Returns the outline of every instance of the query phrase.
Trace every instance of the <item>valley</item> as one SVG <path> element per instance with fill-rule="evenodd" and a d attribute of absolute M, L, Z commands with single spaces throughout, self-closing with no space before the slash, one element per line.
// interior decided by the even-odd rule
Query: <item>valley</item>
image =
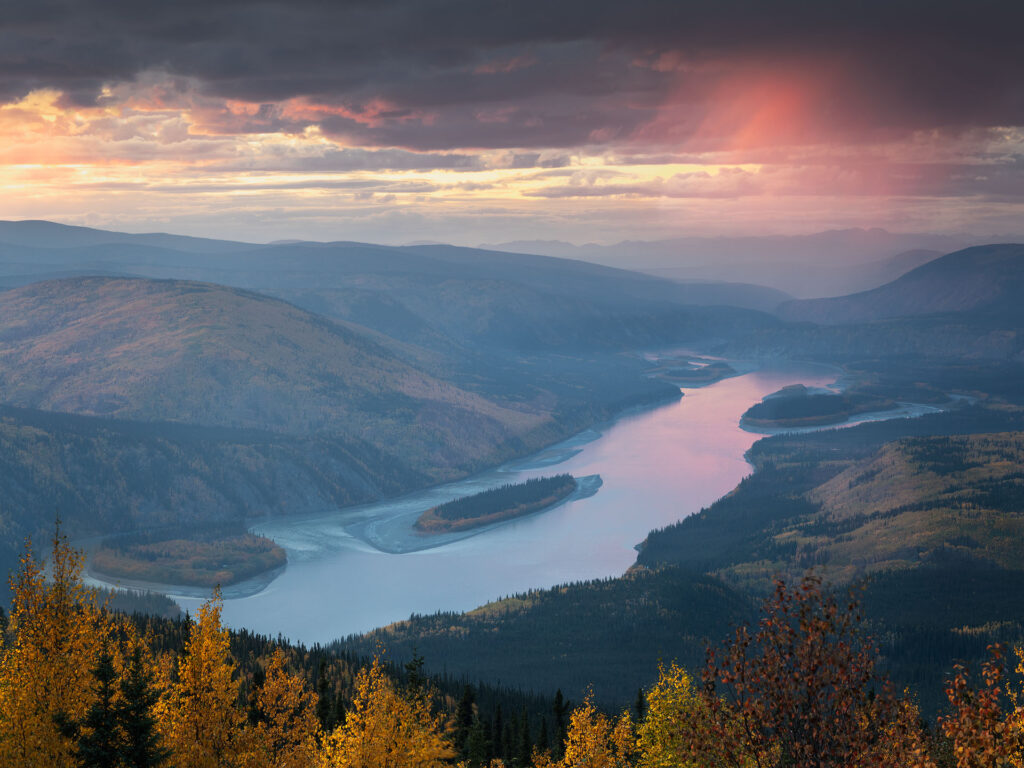
<path fill-rule="evenodd" d="M 795 580 L 811 567 L 835 585 L 863 584 L 866 610 L 890 640 L 885 659 L 897 679 L 919 687 L 926 708 L 936 706 L 939 671 L 907 660 L 925 636 L 942 635 L 941 652 L 980 656 L 986 640 L 1017 635 L 1010 603 L 970 598 L 978 627 L 968 639 L 950 633 L 943 613 L 900 617 L 891 608 L 900 592 L 927 603 L 939 586 L 955 601 L 975 594 L 917 575 L 938 569 L 976 590 L 1016 577 L 1015 476 L 1022 404 L 1015 318 L 1008 303 L 941 303 L 930 315 L 919 298 L 901 306 L 886 285 L 862 298 L 783 302 L 776 316 L 752 310 L 681 303 L 686 292 L 653 279 L 542 258 L 530 265 L 539 278 L 515 277 L 510 256 L 436 246 L 393 249 L 351 244 L 222 247 L 192 261 L 177 240 L 154 246 L 142 235 L 136 242 L 101 246 L 115 275 L 31 280 L 0 295 L 0 435 L 8 499 L 49 500 L 74 536 L 100 540 L 89 568 L 89 584 L 142 586 L 169 594 L 183 610 L 196 613 L 215 584 L 223 590 L 223 621 L 234 628 L 365 655 L 382 639 L 399 659 L 420 648 L 429 666 L 543 692 L 555 684 L 575 696 L 594 684 L 604 702 L 619 703 L 667 657 L 698 666 L 706 641 L 746 617 L 775 574 Z M 528 504 L 441 519 L 438 511 L 561 473 L 574 482 Z M 942 256 L 896 281 L 920 298 L 964 267 Z M 31 534 L 45 530 L 47 519 L 7 513 L 8 530 Z M 981 254 L 990 271 L 1014 262 L 1015 251 Z M 941 336 L 954 356 L 969 345 L 975 353 L 950 359 L 933 353 Z M 325 601 L 310 584 L 346 584 Z M 222 538 L 200 534 L 219 525 L 236 532 Z M 75 248 L 52 258 L 81 259 Z M 628 664 L 615 648 L 633 648 Z"/>

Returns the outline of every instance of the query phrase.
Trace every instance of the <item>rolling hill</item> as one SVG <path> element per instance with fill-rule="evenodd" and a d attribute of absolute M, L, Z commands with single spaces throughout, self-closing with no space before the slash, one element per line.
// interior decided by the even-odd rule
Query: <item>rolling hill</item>
<path fill-rule="evenodd" d="M 192 282 L 112 278 L 75 278 L 34 284 L 0 294 L 0 389 L 7 404 L 25 408 L 126 419 L 269 430 L 285 434 L 354 436 L 384 450 L 400 444 L 409 464 L 440 480 L 479 461 L 504 456 L 503 446 L 550 427 L 550 411 L 534 403 L 499 404 L 439 379 L 396 358 L 363 330 L 314 315 L 284 302 L 231 288 Z"/>
<path fill-rule="evenodd" d="M 1018 298 L 1024 294 L 1024 244 L 1004 244 L 972 247 L 943 256 L 913 270 L 892 282 L 873 290 L 836 298 L 791 301 L 780 306 L 777 313 L 785 320 L 837 325 L 861 323 L 929 315 L 952 314 L 987 317 L 997 316 L 1019 322 L 1024 319 L 1024 311 Z"/>

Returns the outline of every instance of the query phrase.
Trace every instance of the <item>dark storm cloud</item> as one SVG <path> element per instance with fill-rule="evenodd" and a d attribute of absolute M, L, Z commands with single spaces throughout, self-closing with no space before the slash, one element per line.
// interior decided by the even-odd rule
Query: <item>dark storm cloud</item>
<path fill-rule="evenodd" d="M 43 0 L 4 3 L 0 26 L 0 98 L 8 102 L 42 86 L 60 89 L 72 103 L 93 104 L 102 88 L 153 70 L 196 80 L 205 96 L 265 104 L 300 97 L 339 109 L 337 114 L 316 117 L 325 131 L 360 143 L 414 148 L 566 146 L 622 140 L 647 123 L 667 98 L 683 98 L 699 113 L 714 99 L 719 79 L 735 72 L 757 72 L 774 65 L 811 73 L 828 61 L 826 91 L 813 105 L 827 130 L 861 132 L 1024 125 L 1023 2 L 787 0 L 633 0 L 398 0 L 394 2 L 306 0 L 244 2 L 105 0 Z M 261 124 L 296 127 L 314 118 L 269 118 Z"/>

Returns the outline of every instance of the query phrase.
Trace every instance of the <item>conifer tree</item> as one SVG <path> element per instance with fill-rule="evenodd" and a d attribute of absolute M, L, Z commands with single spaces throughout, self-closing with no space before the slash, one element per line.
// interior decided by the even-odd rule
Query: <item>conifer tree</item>
<path fill-rule="evenodd" d="M 169 750 L 163 746 L 157 727 L 155 709 L 159 699 L 152 662 L 138 638 L 133 638 L 120 683 L 120 700 L 117 706 L 118 717 L 124 736 L 121 752 L 122 763 L 127 768 L 156 768 L 165 764 L 170 754 Z"/>
<path fill-rule="evenodd" d="M 516 746 L 516 751 L 515 758 L 520 766 L 529 766 L 531 758 L 532 746 L 528 712 L 525 705 L 522 710 L 519 722 L 519 731 Z"/>
<path fill-rule="evenodd" d="M 327 675 L 326 666 L 322 660 L 318 666 L 317 681 L 317 716 L 324 732 L 329 733 L 335 727 L 334 708 L 334 698 Z"/>
<path fill-rule="evenodd" d="M 416 698 L 424 694 L 427 688 L 428 680 L 423 670 L 424 668 L 425 660 L 423 656 L 417 653 L 414 647 L 411 660 L 404 665 L 407 677 L 406 686 L 406 691 L 409 696 Z"/>
<path fill-rule="evenodd" d="M 549 751 L 550 747 L 547 722 L 547 718 L 542 718 L 538 737 L 536 745 L 537 750 L 543 753 Z"/>
<path fill-rule="evenodd" d="M 455 711 L 455 728 L 453 734 L 453 744 L 460 753 L 465 754 L 466 745 L 470 731 L 474 723 L 474 694 L 471 686 L 465 684 L 463 694 Z"/>
<path fill-rule="evenodd" d="M 646 714 L 647 704 L 644 691 L 641 686 L 638 690 L 637 697 L 634 706 L 637 722 L 641 722 L 644 718 Z"/>
<path fill-rule="evenodd" d="M 500 704 L 496 705 L 492 721 L 490 738 L 491 748 L 491 758 L 501 758 L 503 755 L 503 737 L 505 725 L 503 719 L 503 712 Z"/>
<path fill-rule="evenodd" d="M 571 707 L 569 703 L 565 701 L 561 688 L 556 691 L 552 709 L 555 719 L 554 736 L 555 740 L 554 749 L 556 756 L 561 756 L 567 733 L 567 721 L 566 717 Z"/>
<path fill-rule="evenodd" d="M 56 716 L 56 720 L 64 736 L 73 742 L 72 752 L 81 768 L 116 768 L 119 764 L 121 744 L 121 729 L 114 700 L 117 689 L 115 682 L 117 676 L 108 644 L 104 642 L 95 666 L 92 670 L 94 699 L 81 721 L 74 720 L 61 713 Z"/>
<path fill-rule="evenodd" d="M 489 726 L 477 717 L 469 731 L 465 746 L 464 755 L 470 766 L 476 767 L 486 765 L 490 762 L 490 749 Z"/>

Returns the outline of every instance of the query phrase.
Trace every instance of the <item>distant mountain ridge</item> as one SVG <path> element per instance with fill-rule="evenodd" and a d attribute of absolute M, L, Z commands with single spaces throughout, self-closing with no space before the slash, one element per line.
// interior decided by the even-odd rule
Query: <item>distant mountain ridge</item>
<path fill-rule="evenodd" d="M 993 240 L 969 235 L 898 234 L 879 229 L 847 229 L 795 236 L 687 237 L 653 241 L 625 241 L 611 245 L 586 244 L 578 246 L 558 241 L 517 241 L 486 246 L 499 250 L 543 254 L 630 269 L 677 280 L 729 282 L 760 285 L 801 297 L 835 296 L 876 287 L 939 255 Z"/>
<path fill-rule="evenodd" d="M 972 247 L 943 256 L 913 270 L 892 282 L 872 290 L 836 298 L 791 301 L 779 306 L 778 315 L 785 320 L 838 325 L 948 313 L 989 315 L 996 314 L 1024 320 L 1024 245 L 1018 244 L 998 244 Z"/>
<path fill-rule="evenodd" d="M 40 248 L 66 248 L 110 244 L 145 244 L 196 253 L 225 253 L 252 247 L 252 245 L 223 240 L 159 233 L 132 234 L 79 226 L 66 225 L 43 220 L 22 220 L 18 221 L 0 221 L 0 242 L 16 245 L 25 245 Z"/>

